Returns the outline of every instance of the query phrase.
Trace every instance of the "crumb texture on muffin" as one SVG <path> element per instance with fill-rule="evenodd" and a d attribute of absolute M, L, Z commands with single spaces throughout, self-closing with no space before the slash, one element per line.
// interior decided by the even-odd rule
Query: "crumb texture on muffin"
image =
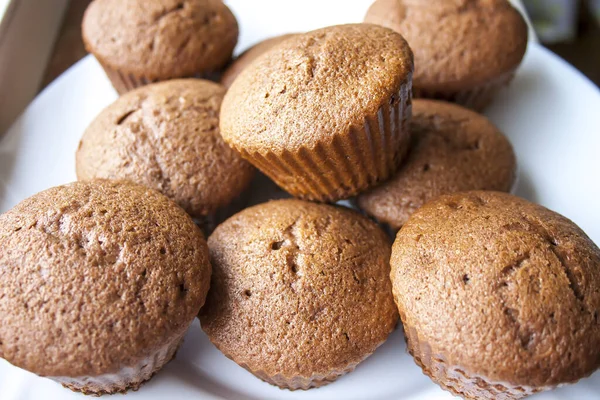
<path fill-rule="evenodd" d="M 227 356 L 265 381 L 288 389 L 305 389 L 323 385 L 350 371 L 385 341 L 397 322 L 397 314 L 391 293 L 389 274 L 390 245 L 385 235 L 373 222 L 350 210 L 296 200 L 279 200 L 248 208 L 219 226 L 208 240 L 214 269 L 210 294 L 200 316 L 202 327 L 214 344 Z"/>
<path fill-rule="evenodd" d="M 0 314 L 3 318 L 0 328 L 0 356 L 12 364 L 42 376 L 59 377 L 95 377 L 120 371 L 125 367 L 133 367 L 171 342 L 175 347 L 203 304 L 209 286 L 210 266 L 207 245 L 199 229 L 179 206 L 156 191 L 137 185 L 102 180 L 90 182 L 79 182 L 49 189 L 27 199 L 0 217 Z"/>
<path fill-rule="evenodd" d="M 424 206 L 413 215 L 400 231 L 393 246 L 391 275 L 394 294 L 407 335 L 409 349 L 428 374 L 444 387 L 468 398 L 494 398 L 487 386 L 503 385 L 510 389 L 502 398 L 517 399 L 532 391 L 543 390 L 564 383 L 571 383 L 589 375 L 600 366 L 600 250 L 575 224 L 566 218 L 543 207 L 505 193 L 476 191 L 442 196 Z M 454 382 L 447 373 L 436 374 L 436 368 L 444 371 L 455 367 L 467 377 L 477 377 L 470 383 L 456 374 Z"/>
<path fill-rule="evenodd" d="M 294 36 L 260 56 L 238 76 L 224 97 L 221 113 L 220 127 L 224 140 L 281 187 L 296 197 L 323 202 L 333 202 L 351 197 L 388 178 L 396 169 L 405 156 L 410 140 L 408 129 L 411 109 L 412 53 L 402 36 L 387 28 L 369 24 L 349 24 L 329 27 Z"/>
<path fill-rule="evenodd" d="M 258 57 L 273 47 L 297 34 L 290 33 L 266 39 L 254 45 L 245 51 L 230 64 L 223 74 L 220 81 L 226 87 L 230 87 L 237 76 Z"/>
<path fill-rule="evenodd" d="M 510 191 L 516 178 L 516 158 L 511 145 L 507 138 L 485 117 L 455 104 L 432 100 L 417 99 L 413 100 L 413 117 L 410 123 L 413 144 L 407 158 L 393 178 L 372 190 L 358 196 L 358 206 L 379 221 L 388 225 L 394 230 L 398 230 L 415 211 L 429 200 L 443 194 L 471 190 L 481 190 Z"/>
<path fill-rule="evenodd" d="M 238 37 L 238 26 L 235 17 L 221 0 L 94 0 L 86 10 L 82 26 L 83 37 L 87 50 L 94 54 L 101 64 L 125 75 L 130 74 L 150 80 L 193 76 L 199 73 L 218 70 L 229 61 Z"/>
<path fill-rule="evenodd" d="M 389 101 L 410 77 L 413 69 L 411 51 L 402 37 L 389 29 L 373 25 L 357 24 L 330 27 L 295 36 L 262 55 L 240 74 L 226 95 L 223 103 L 221 127 L 225 140 L 248 151 L 258 153 L 293 151 L 303 147 L 309 148 L 321 142 L 330 142 L 338 135 L 347 135 L 351 126 L 362 127 L 366 115 L 376 115 L 384 100 Z"/>
<path fill-rule="evenodd" d="M 388 27 L 402 34 L 413 49 L 416 65 L 413 83 L 416 92 L 421 90 L 432 91 L 456 91 L 460 92 L 466 89 L 475 88 L 503 75 L 512 73 L 520 63 L 526 51 L 528 32 L 526 22 L 519 12 L 506 0 L 436 0 L 430 1 L 394 0 L 376 0 L 365 17 L 365 22 L 373 23 Z"/>
<path fill-rule="evenodd" d="M 96 178 L 128 180 L 158 190 L 175 201 L 194 217 L 208 216 L 230 203 L 248 187 L 254 174 L 254 168 L 222 140 L 219 129 L 219 111 L 225 88 L 218 84 L 198 79 L 184 79 L 163 82 L 146 86 L 125 94 L 100 113 L 84 133 L 76 155 L 77 176 L 81 181 Z"/>

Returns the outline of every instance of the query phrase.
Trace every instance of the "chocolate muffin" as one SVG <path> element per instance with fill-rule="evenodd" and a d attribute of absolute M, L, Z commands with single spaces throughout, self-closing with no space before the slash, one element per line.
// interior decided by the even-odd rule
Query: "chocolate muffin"
<path fill-rule="evenodd" d="M 292 390 L 322 386 L 350 371 L 383 343 L 396 324 L 397 314 L 392 297 L 389 276 L 390 245 L 384 233 L 371 221 L 349 209 L 289 199 L 269 202 L 245 209 L 219 226 L 209 238 L 209 245 L 214 271 L 207 303 L 200 315 L 202 327 L 212 342 L 228 357 L 268 383 Z"/>
<path fill-rule="evenodd" d="M 0 356 L 15 366 L 52 379 L 75 391 L 97 395 L 135 390 L 172 359 L 186 331 L 203 304 L 209 287 L 210 267 L 207 245 L 200 231 L 185 212 L 173 202 L 159 193 L 141 186 L 111 181 L 76 182 L 46 190 L 27 199 L 0 217 L 0 316 Z"/>
<path fill-rule="evenodd" d="M 94 0 L 85 12 L 82 25 L 82 34 L 86 49 L 94 55 L 101 64 L 115 88 L 120 94 L 149 83 L 176 78 L 212 76 L 229 62 L 238 39 L 238 26 L 235 17 L 221 0 Z"/>
<path fill-rule="evenodd" d="M 405 162 L 393 178 L 374 189 L 358 196 L 357 204 L 365 212 L 387 226 L 393 231 L 399 230 L 412 213 L 428 201 L 442 194 L 471 190 L 481 190 L 510 191 L 515 181 L 516 173 L 516 160 L 511 144 L 503 134 L 485 117 L 455 104 L 439 101 L 420 99 L 414 99 L 413 104 L 413 115 L 410 125 L 413 137 L 412 148 Z"/>
<path fill-rule="evenodd" d="M 160 191 L 175 201 L 193 217 L 200 220 L 215 220 L 217 212 L 232 214 L 227 206 L 237 204 L 234 200 L 240 197 L 250 183 L 255 169 L 237 153 L 224 143 L 219 132 L 219 111 L 225 88 L 218 84 L 196 79 L 168 81 L 149 85 L 130 92 L 122 96 L 100 113 L 87 129 L 82 137 L 76 156 L 77 177 L 81 180 L 100 178 L 132 181 Z"/>
<path fill-rule="evenodd" d="M 393 290 L 405 330 L 409 350 L 422 370 L 444 389 L 468 399 L 513 400 L 588 376 L 600 366 L 600 249 L 570 220 L 543 207 L 505 193 L 476 191 L 441 196 L 417 210 L 400 231 L 393 246 L 391 262 Z"/>
<path fill-rule="evenodd" d="M 390 29 L 368 24 L 355 24 L 329 27 L 296 36 L 285 41 L 259 57 L 238 76 L 225 96 L 222 107 L 221 131 L 225 141 L 292 195 L 306 199 L 332 202 L 352 196 L 388 178 L 395 170 L 404 157 L 409 145 L 408 121 L 410 116 L 411 84 L 413 64 L 411 51 L 404 39 Z"/>
<path fill-rule="evenodd" d="M 243 69 L 244 69 L 259 56 L 273 47 L 287 39 L 296 35 L 294 34 L 286 34 L 266 39 L 256 44 L 245 51 L 227 68 L 221 77 L 221 83 L 226 87 L 230 87 L 233 82 Z"/>
<path fill-rule="evenodd" d="M 434 98 L 455 102 L 479 111 L 487 106 L 498 91 L 510 82 L 526 51 L 528 38 L 527 25 L 520 13 L 506 0 L 433 0 L 425 1 L 403 0 L 376 0 L 367 13 L 365 22 L 374 23 L 394 29 L 405 37 L 414 52 L 415 68 L 413 87 L 414 97 Z"/>

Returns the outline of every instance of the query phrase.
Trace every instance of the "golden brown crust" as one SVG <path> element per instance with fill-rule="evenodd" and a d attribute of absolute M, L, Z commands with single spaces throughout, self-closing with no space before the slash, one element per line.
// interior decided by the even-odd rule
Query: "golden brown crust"
<path fill-rule="evenodd" d="M 521 14 L 506 0 L 436 0 L 424 2 L 419 0 L 376 0 L 365 16 L 365 22 L 374 23 L 391 28 L 403 35 L 409 43 L 414 52 L 416 66 L 413 81 L 416 96 L 438 94 L 437 98 L 457 101 L 480 110 L 489 100 L 481 92 L 479 101 L 468 101 L 472 91 L 481 91 L 489 83 L 505 75 L 511 75 L 520 63 L 526 51 L 528 35 L 527 26 Z M 490 93 L 496 88 L 489 88 Z"/>
<path fill-rule="evenodd" d="M 407 122 L 410 116 L 412 53 L 402 37 L 389 29 L 369 24 L 355 24 L 330 27 L 294 36 L 262 55 L 240 74 L 225 96 L 222 108 L 221 131 L 226 141 L 283 188 L 295 196 L 318 201 L 334 201 L 351 196 L 385 179 L 395 171 L 406 152 L 409 140 Z"/>
<path fill-rule="evenodd" d="M 401 36 L 386 28 L 367 24 L 335 26 L 297 35 L 265 53 L 243 71 L 227 93 L 223 102 L 221 128 L 225 140 L 249 151 L 268 152 L 295 151 L 303 147 L 310 147 L 320 142 L 329 141 L 339 135 L 348 135 L 348 126 L 362 126 L 366 115 L 375 115 L 384 101 L 397 94 L 412 72 L 412 55 L 409 47 Z"/>
<path fill-rule="evenodd" d="M 101 64 L 125 75 L 131 74 L 137 77 L 143 77 L 149 81 L 194 76 L 199 73 L 216 71 L 226 64 L 230 59 L 238 38 L 238 26 L 235 17 L 221 0 L 94 0 L 87 9 L 82 24 L 83 39 L 87 49 L 98 58 Z"/>
<path fill-rule="evenodd" d="M 82 181 L 97 178 L 127 180 L 158 190 L 175 201 L 195 218 L 210 216 L 228 205 L 248 187 L 254 174 L 254 168 L 237 153 L 224 143 L 219 132 L 219 111 L 225 88 L 215 83 L 194 79 L 169 81 L 145 86 L 122 96 L 98 115 L 83 135 L 76 156 L 77 177 Z"/>
<path fill-rule="evenodd" d="M 520 399 L 519 387 L 526 393 L 576 381 L 589 375 L 600 366 L 600 292 L 596 289 L 600 283 L 600 250 L 573 222 L 543 207 L 504 193 L 476 191 L 442 196 L 419 209 L 400 230 L 393 246 L 391 275 L 395 299 L 400 311 L 411 350 L 420 364 L 430 371 L 442 362 L 446 368 L 463 371 L 453 377 L 459 381 L 446 380 L 451 376 L 443 372 L 433 378 L 443 387 L 449 390 L 453 387 L 468 398 L 487 397 L 494 398 L 487 385 L 498 390 L 503 386 L 507 388 L 503 398 Z"/>
<path fill-rule="evenodd" d="M 443 194 L 471 190 L 483 190 L 510 191 L 516 176 L 516 160 L 511 144 L 501 132 L 485 117 L 455 104 L 432 100 L 417 99 L 413 100 L 413 117 L 410 124 L 413 140 L 412 148 L 406 160 L 394 177 L 371 191 L 359 195 L 357 202 L 360 208 L 373 217 L 397 231 L 416 210 L 431 199 Z"/>
<path fill-rule="evenodd" d="M 296 35 L 292 33 L 278 36 L 266 39 L 254 45 L 245 51 L 232 62 L 222 75 L 220 80 L 221 84 L 228 88 L 239 74 L 259 56 L 285 40 Z"/>
<path fill-rule="evenodd" d="M 203 304 L 209 287 L 210 267 L 207 245 L 200 231 L 187 214 L 173 202 L 156 191 L 137 185 L 111 181 L 75 182 L 46 190 L 24 201 L 0 217 L 0 307 L 3 322 L 0 326 L 0 357 L 17 366 L 42 376 L 91 377 L 116 373 L 125 367 L 131 367 L 154 354 L 172 340 L 183 335 Z"/>
<path fill-rule="evenodd" d="M 296 200 L 278 200 L 252 207 L 237 214 L 218 227 L 208 240 L 214 269 L 211 291 L 200 316 L 202 327 L 214 344 L 226 355 L 262 379 L 284 388 L 306 389 L 324 384 L 351 370 L 385 341 L 397 321 L 389 280 L 389 243 L 384 233 L 372 222 L 351 210 Z"/>

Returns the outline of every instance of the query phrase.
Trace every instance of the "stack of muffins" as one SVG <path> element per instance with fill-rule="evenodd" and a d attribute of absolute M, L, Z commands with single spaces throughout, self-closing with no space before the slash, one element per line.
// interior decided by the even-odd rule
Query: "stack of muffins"
<path fill-rule="evenodd" d="M 221 0 L 94 0 L 86 13 L 82 27 L 86 46 L 96 56 L 121 97 L 99 114 L 83 135 L 75 160 L 79 182 L 42 191 L 0 216 L 0 357 L 17 366 L 57 381 L 73 390 L 97 395 L 135 390 L 173 358 L 189 325 L 198 316 L 208 337 L 225 355 L 266 382 L 291 390 L 322 386 L 351 371 L 385 341 L 401 317 L 409 352 L 426 375 L 445 389 L 469 399 L 516 399 L 586 377 L 600 366 L 600 250 L 573 222 L 551 211 L 508 194 L 516 178 L 516 158 L 507 137 L 479 113 L 511 79 L 525 52 L 528 32 L 521 16 L 506 0 L 376 0 L 362 24 L 342 25 L 269 39 L 230 61 L 238 32 L 237 20 Z M 295 198 L 271 201 L 243 209 L 256 167 Z M 330 204 L 348 198 L 361 212 Z M 198 78 L 214 77 L 222 72 L 221 84 Z M 395 236 L 393 247 L 385 230 Z M 200 228 L 211 234 L 206 242 Z"/>

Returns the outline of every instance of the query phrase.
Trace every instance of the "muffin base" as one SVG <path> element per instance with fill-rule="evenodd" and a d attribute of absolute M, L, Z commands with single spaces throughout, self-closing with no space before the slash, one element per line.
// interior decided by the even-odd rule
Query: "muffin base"
<path fill-rule="evenodd" d="M 476 111 L 481 111 L 489 105 L 500 90 L 508 86 L 515 76 L 515 71 L 511 71 L 491 81 L 467 90 L 456 91 L 444 90 L 433 90 L 416 87 L 413 87 L 413 98 L 423 98 L 443 100 L 461 105 Z"/>
<path fill-rule="evenodd" d="M 177 351 L 183 340 L 183 335 L 177 337 L 152 355 L 142 360 L 136 365 L 129 367 L 125 367 L 113 374 L 106 374 L 98 376 L 68 377 L 48 377 L 59 383 L 64 387 L 76 392 L 80 392 L 86 395 L 99 396 L 106 394 L 124 393 L 131 390 L 136 391 L 146 382 L 152 378 L 162 367 L 175 358 Z"/>
<path fill-rule="evenodd" d="M 121 95 L 136 88 L 153 83 L 170 79 L 183 78 L 194 78 L 211 80 L 218 82 L 219 74 L 212 72 L 204 72 L 189 76 L 174 76 L 167 79 L 152 79 L 142 76 L 137 76 L 133 74 L 120 71 L 101 64 L 102 67 L 118 94 Z"/>
<path fill-rule="evenodd" d="M 369 357 L 372 353 L 366 356 L 361 360 L 348 365 L 346 368 L 339 370 L 333 370 L 325 374 L 314 374 L 308 377 L 299 375 L 293 376 L 286 376 L 282 374 L 270 374 L 263 370 L 254 370 L 245 363 L 237 361 L 229 354 L 224 352 L 213 341 L 213 343 L 225 356 L 238 364 L 252 374 L 265 382 L 283 389 L 287 389 L 291 391 L 298 390 L 308 390 L 312 388 L 316 388 L 321 387 L 333 382 L 342 376 L 353 371 L 360 362 Z"/>
<path fill-rule="evenodd" d="M 353 371 L 358 363 L 355 363 L 342 370 L 331 371 L 329 374 L 323 375 L 315 374 L 309 377 L 297 376 L 288 377 L 281 374 L 271 375 L 262 370 L 251 370 L 246 364 L 239 364 L 260 379 L 274 386 L 276 386 L 282 389 L 287 389 L 292 391 L 297 390 L 307 390 L 324 386 L 335 381 L 340 377 L 348 373 Z"/>
<path fill-rule="evenodd" d="M 359 360 L 349 364 L 344 369 L 333 369 L 325 374 L 314 374 L 310 376 L 302 376 L 300 375 L 288 376 L 281 374 L 271 374 L 261 369 L 252 369 L 247 363 L 237 360 L 230 354 L 226 352 L 208 336 L 212 344 L 225 356 L 258 378 L 265 382 L 283 389 L 287 389 L 291 391 L 300 390 L 307 390 L 324 386 L 335 381 L 342 376 L 353 371 L 358 365 L 372 355 L 378 347 L 383 344 L 399 324 L 395 324 L 392 330 L 388 333 L 388 337 L 376 346 L 373 352 L 365 355 Z"/>
<path fill-rule="evenodd" d="M 271 152 L 264 153 L 250 152 L 242 148 L 237 148 L 234 143 L 229 143 L 248 160 L 283 189 L 297 198 L 323 202 L 334 202 L 349 198 L 387 179 L 394 174 L 408 152 L 410 137 L 408 125 L 411 115 L 411 105 L 412 101 L 411 86 L 412 79 L 410 75 L 398 92 L 384 101 L 375 114 L 366 116 L 361 126 L 351 126 L 347 134 L 337 136 L 327 143 L 318 142 L 313 147 L 303 147 L 293 152 L 288 151 L 278 154 Z"/>
<path fill-rule="evenodd" d="M 537 388 L 526 386 L 512 385 L 507 383 L 491 382 L 483 377 L 471 374 L 458 366 L 453 366 L 446 362 L 442 355 L 435 354 L 431 346 L 420 338 L 415 329 L 404 324 L 405 319 L 401 312 L 401 318 L 403 322 L 405 338 L 408 352 L 413 357 L 416 364 L 422 369 L 423 373 L 429 377 L 443 389 L 457 396 L 470 400 L 488 399 L 493 400 L 518 400 L 552 388 Z"/>

